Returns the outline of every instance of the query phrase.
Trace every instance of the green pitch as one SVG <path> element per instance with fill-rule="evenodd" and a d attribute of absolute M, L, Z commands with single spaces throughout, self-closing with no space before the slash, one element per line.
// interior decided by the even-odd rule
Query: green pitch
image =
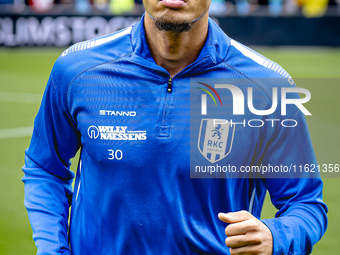
<path fill-rule="evenodd" d="M 21 168 L 24 163 L 24 150 L 28 147 L 30 139 L 27 135 L 33 125 L 34 117 L 38 110 L 40 100 L 50 71 L 55 60 L 63 50 L 59 49 L 0 49 L 0 178 L 0 255 L 27 254 L 36 254 L 36 249 L 32 240 L 32 234 L 25 209 L 23 205 L 23 184 L 20 179 L 23 175 Z M 305 106 L 314 116 L 307 117 L 310 127 L 311 134 L 319 163 L 340 164 L 340 137 L 338 133 L 340 122 L 340 104 L 337 98 L 340 94 L 340 84 L 335 81 L 332 86 L 323 80 L 316 80 L 308 87 L 312 94 L 312 100 Z M 294 78 L 318 78 L 331 78 L 340 77 L 340 49 L 300 48 L 257 48 L 256 50 L 271 59 L 277 62 Z M 315 246 L 313 254 L 320 254 L 334 255 L 339 254 L 340 248 L 339 236 L 340 230 L 340 222 L 338 218 L 340 207 L 340 178 L 338 179 L 324 179 L 324 199 L 329 207 L 329 227 L 323 239 Z M 262 216 L 264 218 L 273 217 L 276 211 L 267 197 Z M 75 163 L 71 169 L 76 168 Z M 300 87 L 307 87 L 301 84 Z M 3 138 L 10 136 L 13 138 Z"/>

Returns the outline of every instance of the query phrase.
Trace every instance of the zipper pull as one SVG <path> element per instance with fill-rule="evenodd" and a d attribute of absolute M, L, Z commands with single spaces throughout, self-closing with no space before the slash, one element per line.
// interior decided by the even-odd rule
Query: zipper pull
<path fill-rule="evenodd" d="M 168 81 L 168 86 L 167 90 L 170 94 L 172 91 L 172 78 L 170 77 Z"/>

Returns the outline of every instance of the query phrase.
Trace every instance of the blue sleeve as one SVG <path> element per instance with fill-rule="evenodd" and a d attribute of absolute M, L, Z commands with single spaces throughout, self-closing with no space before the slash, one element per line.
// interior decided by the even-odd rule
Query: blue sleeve
<path fill-rule="evenodd" d="M 68 107 L 67 92 L 68 88 L 60 81 L 53 80 L 54 71 L 52 71 L 44 95 L 39 111 L 34 123 L 34 129 L 30 145 L 26 151 L 25 160 L 25 164 L 23 168 L 24 176 L 22 179 L 25 184 L 25 197 L 24 204 L 27 209 L 29 218 L 33 231 L 33 238 L 38 250 L 38 254 L 70 254 L 67 235 L 69 207 L 72 196 L 72 181 L 74 177 L 74 173 L 69 170 L 70 160 L 76 153 L 80 146 L 80 136 L 76 128 L 76 125 L 69 112 Z M 55 64 L 54 70 L 58 68 Z"/>
<path fill-rule="evenodd" d="M 325 232 L 327 227 L 327 207 L 322 199 L 322 194 L 323 184 L 316 167 L 316 172 L 290 174 L 285 178 L 270 179 L 272 178 L 262 179 L 270 194 L 271 200 L 274 206 L 279 210 L 276 214 L 274 219 L 262 220 L 271 230 L 273 238 L 273 255 L 290 254 L 288 255 L 297 254 L 302 255 L 311 253 L 313 245 L 319 241 Z M 291 164 L 296 166 L 308 164 L 317 164 L 305 117 L 301 111 L 294 111 L 289 116 L 283 116 L 287 119 L 294 119 L 298 122 L 298 126 L 293 128 L 283 127 L 279 124 L 272 136 L 273 140 L 269 142 L 263 157 L 262 164 L 267 165 L 290 166 Z"/>

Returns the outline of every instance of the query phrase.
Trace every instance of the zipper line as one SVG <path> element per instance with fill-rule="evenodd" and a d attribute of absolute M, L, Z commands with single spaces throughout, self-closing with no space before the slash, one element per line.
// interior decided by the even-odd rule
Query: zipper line
<path fill-rule="evenodd" d="M 172 77 L 170 77 L 168 81 L 168 85 L 167 92 L 171 93 L 172 91 Z"/>
<path fill-rule="evenodd" d="M 169 76 L 167 84 L 167 91 L 165 95 L 163 109 L 162 116 L 162 120 L 161 125 L 162 127 L 166 126 L 167 122 L 168 114 L 168 106 L 172 91 L 172 79 L 174 79 L 170 76 Z"/>

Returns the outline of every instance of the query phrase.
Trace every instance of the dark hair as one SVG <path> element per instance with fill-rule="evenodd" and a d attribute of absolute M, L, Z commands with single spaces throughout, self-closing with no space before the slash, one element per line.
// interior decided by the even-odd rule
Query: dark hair
<path fill-rule="evenodd" d="M 192 24 L 188 22 L 184 21 L 169 21 L 165 18 L 164 17 L 160 17 L 160 18 L 155 19 L 155 24 L 157 28 L 161 31 L 178 32 L 176 33 L 186 32 L 192 29 Z"/>

